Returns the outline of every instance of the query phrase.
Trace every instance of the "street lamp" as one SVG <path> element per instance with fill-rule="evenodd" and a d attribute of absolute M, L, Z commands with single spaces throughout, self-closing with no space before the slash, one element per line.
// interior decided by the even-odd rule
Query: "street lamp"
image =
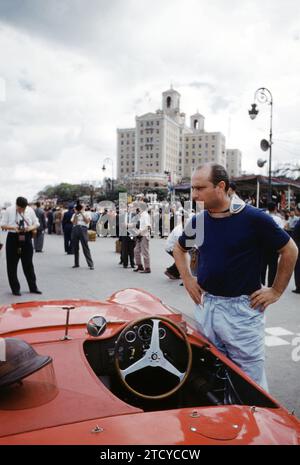
<path fill-rule="evenodd" d="M 107 163 L 111 163 L 112 167 L 112 171 L 111 186 L 112 192 L 114 192 L 114 179 L 113 181 L 114 175 L 114 166 L 113 161 L 110 157 L 106 157 L 103 161 L 102 171 L 105 172 Z"/>
<path fill-rule="evenodd" d="M 272 136 L 272 130 L 273 108 L 273 98 L 271 92 L 266 88 L 262 87 L 257 89 L 254 95 L 254 102 L 251 106 L 251 108 L 248 112 L 251 119 L 254 120 L 259 112 L 259 111 L 255 102 L 256 100 L 260 103 L 266 103 L 270 105 L 270 124 L 269 141 L 265 139 L 261 140 L 260 146 L 263 151 L 269 150 L 269 167 L 268 190 L 268 197 L 270 202 L 272 199 L 272 180 L 271 176 L 272 170 L 272 143 L 273 145 Z"/>

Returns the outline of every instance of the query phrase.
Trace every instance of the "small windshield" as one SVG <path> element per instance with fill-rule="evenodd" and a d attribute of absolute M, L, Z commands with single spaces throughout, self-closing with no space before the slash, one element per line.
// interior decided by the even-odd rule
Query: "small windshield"
<path fill-rule="evenodd" d="M 18 410 L 31 408 L 39 406 L 49 402 L 55 398 L 58 393 L 58 391 L 54 369 L 52 362 L 51 362 L 38 371 L 16 383 L 2 388 L 0 388 L 0 410 Z"/>

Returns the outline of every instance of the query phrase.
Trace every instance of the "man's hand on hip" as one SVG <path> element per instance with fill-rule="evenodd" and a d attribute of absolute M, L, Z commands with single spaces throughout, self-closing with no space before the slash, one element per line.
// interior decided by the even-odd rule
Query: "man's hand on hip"
<path fill-rule="evenodd" d="M 271 304 L 275 302 L 280 298 L 281 294 L 272 287 L 267 287 L 254 292 L 250 297 L 251 299 L 251 306 L 252 308 L 256 308 L 261 307 L 262 312 L 263 311 Z"/>
<path fill-rule="evenodd" d="M 183 282 L 184 285 L 186 289 L 193 301 L 197 304 L 201 304 L 202 302 L 202 291 L 200 286 L 198 283 L 196 278 L 192 276 L 188 276 L 190 277 L 185 278 Z"/>

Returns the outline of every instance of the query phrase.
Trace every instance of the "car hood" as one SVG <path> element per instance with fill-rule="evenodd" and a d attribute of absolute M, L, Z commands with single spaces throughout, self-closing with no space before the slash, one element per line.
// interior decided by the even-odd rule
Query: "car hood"
<path fill-rule="evenodd" d="M 82 444 L 95 445 L 108 444 L 112 445 L 163 444 L 209 445 L 228 444 L 236 445 L 289 444 L 298 445 L 300 438 L 300 431 L 293 419 L 280 409 L 270 409 L 231 405 L 227 406 L 206 407 L 190 409 L 184 409 L 143 413 L 145 412 L 129 413 L 107 418 L 99 418 L 69 425 L 64 425 L 54 428 L 48 428 L 16 435 L 0 438 L 0 444 L 68 444 L 75 445 Z"/>

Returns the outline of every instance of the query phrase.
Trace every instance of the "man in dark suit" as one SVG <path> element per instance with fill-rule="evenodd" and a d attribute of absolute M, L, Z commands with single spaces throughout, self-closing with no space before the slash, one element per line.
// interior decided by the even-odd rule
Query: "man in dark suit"
<path fill-rule="evenodd" d="M 39 200 L 36 204 L 35 214 L 38 219 L 39 223 L 39 227 L 38 227 L 34 236 L 34 246 L 35 252 L 43 252 L 44 236 L 44 232 L 46 228 L 46 224 L 45 213 L 41 206 Z"/>

